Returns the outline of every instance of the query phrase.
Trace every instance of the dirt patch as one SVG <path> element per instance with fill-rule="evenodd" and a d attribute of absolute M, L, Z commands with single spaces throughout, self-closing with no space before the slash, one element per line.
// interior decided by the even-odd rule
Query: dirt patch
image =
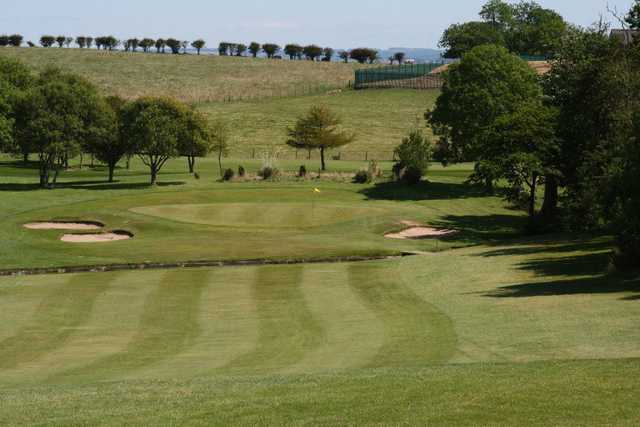
<path fill-rule="evenodd" d="M 391 239 L 422 239 L 442 237 L 448 237 L 457 234 L 458 230 L 442 229 L 425 226 L 413 221 L 401 221 L 402 224 L 409 228 L 399 232 L 386 234 L 385 237 Z"/>
<path fill-rule="evenodd" d="M 128 240 L 133 238 L 133 234 L 126 231 L 117 230 L 112 232 L 91 234 L 65 234 L 60 239 L 61 241 L 69 243 L 106 243 L 110 242 Z"/>
<path fill-rule="evenodd" d="M 103 224 L 96 222 L 60 222 L 52 221 L 50 222 L 37 222 L 25 224 L 23 226 L 28 229 L 35 230 L 76 230 L 80 231 L 91 230 L 98 230 L 103 228 L 105 226 Z"/>
<path fill-rule="evenodd" d="M 548 73 L 551 69 L 551 63 L 547 61 L 529 61 L 528 63 L 529 67 L 535 71 L 539 75 L 544 75 Z M 451 64 L 445 64 L 432 70 L 430 74 L 435 75 L 441 74 L 447 71 Z"/>

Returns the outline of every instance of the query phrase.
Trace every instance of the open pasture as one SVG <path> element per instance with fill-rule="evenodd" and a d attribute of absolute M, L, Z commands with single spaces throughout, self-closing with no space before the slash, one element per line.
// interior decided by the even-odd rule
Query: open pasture
<path fill-rule="evenodd" d="M 333 63 L 311 63 L 307 61 L 284 61 L 248 58 L 167 54 L 111 52 L 83 49 L 69 49 L 16 48 L 12 49 L 0 49 L 0 55 L 18 59 L 37 70 L 52 66 L 59 67 L 66 71 L 76 73 L 88 79 L 99 87 L 107 95 L 118 95 L 127 99 L 133 99 L 143 96 L 168 96 L 187 102 L 223 101 L 229 99 L 293 96 L 309 92 L 345 88 L 354 77 L 354 70 L 361 66 L 353 64 Z"/>
<path fill-rule="evenodd" d="M 410 129 L 424 126 L 424 112 L 432 108 L 440 91 L 423 91 L 390 89 L 380 90 L 346 91 L 338 93 L 282 99 L 269 99 L 258 101 L 229 104 L 209 103 L 199 105 L 200 110 L 204 112 L 212 119 L 222 119 L 228 121 L 234 130 L 232 152 L 243 157 L 259 156 L 263 151 L 279 152 L 283 158 L 294 159 L 296 155 L 293 149 L 286 147 L 287 127 L 293 125 L 296 119 L 314 105 L 325 105 L 342 117 L 344 128 L 357 133 L 357 137 L 354 142 L 338 150 L 334 150 L 333 155 L 341 155 L 344 160 L 364 161 L 366 159 L 389 160 L 393 159 L 393 151 Z M 299 159 L 307 158 L 307 152 L 302 150 L 297 155 Z M 317 158 L 317 153 L 312 153 L 313 158 Z"/>

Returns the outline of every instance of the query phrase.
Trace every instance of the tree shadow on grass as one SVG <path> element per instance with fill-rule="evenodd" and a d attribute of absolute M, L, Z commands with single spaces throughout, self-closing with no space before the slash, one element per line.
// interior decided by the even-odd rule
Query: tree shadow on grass
<path fill-rule="evenodd" d="M 452 229 L 459 231 L 446 239 L 453 241 L 475 241 L 485 243 L 495 241 L 504 241 L 504 239 L 513 239 L 521 234 L 527 221 L 526 217 L 519 215 L 508 215 L 494 214 L 492 215 L 447 215 L 436 221 L 432 221 L 429 225 L 434 227 Z"/>
<path fill-rule="evenodd" d="M 591 294 L 630 293 L 628 292 L 640 293 L 640 278 L 626 278 L 614 276 L 603 276 L 594 278 L 582 278 L 536 283 L 521 284 L 502 287 L 484 294 L 486 297 L 501 298 L 526 298 L 546 296 L 580 295 Z M 624 300 L 640 300 L 640 295 L 635 295 L 622 298 Z"/>
<path fill-rule="evenodd" d="M 489 258 L 499 256 L 534 256 L 538 253 L 542 256 L 525 259 L 515 265 L 518 269 L 532 272 L 541 277 L 553 277 L 557 280 L 543 281 L 505 286 L 483 293 L 484 296 L 498 298 L 519 298 L 549 296 L 588 294 L 633 293 L 640 293 L 640 274 L 607 274 L 611 258 L 611 241 L 603 237 L 587 240 L 570 239 L 559 243 L 556 236 L 556 241 L 540 241 L 526 245 L 521 243 L 516 246 L 481 253 L 480 256 Z M 622 298 L 626 300 L 640 300 L 640 294 Z"/>
<path fill-rule="evenodd" d="M 493 195 L 487 193 L 483 187 L 464 184 L 433 182 L 423 182 L 417 185 L 409 186 L 405 184 L 394 182 L 384 182 L 364 189 L 359 192 L 368 198 L 366 199 L 375 200 L 408 201 L 441 200 L 469 198 L 492 197 Z"/>
<path fill-rule="evenodd" d="M 54 189 L 97 190 L 101 191 L 108 190 L 138 190 L 151 188 L 150 184 L 146 182 L 139 182 L 135 183 L 129 182 L 115 182 L 110 183 L 101 179 L 101 181 L 75 181 L 61 182 L 57 183 Z M 42 190 L 38 183 L 0 183 L 0 192 L 4 191 L 9 192 L 24 192 Z M 159 182 L 156 186 L 161 187 L 181 186 L 187 184 L 183 181 L 170 181 L 168 182 Z"/>

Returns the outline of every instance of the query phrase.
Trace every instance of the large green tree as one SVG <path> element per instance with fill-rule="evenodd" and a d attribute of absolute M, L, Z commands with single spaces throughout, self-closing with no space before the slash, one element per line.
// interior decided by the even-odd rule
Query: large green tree
<path fill-rule="evenodd" d="M 631 29 L 640 29 L 640 0 L 635 0 L 631 8 L 631 9 L 626 17 L 626 21 Z"/>
<path fill-rule="evenodd" d="M 96 130 L 91 136 L 86 145 L 90 152 L 100 161 L 107 165 L 108 171 L 108 181 L 113 183 L 114 177 L 114 172 L 117 165 L 124 156 L 133 154 L 134 148 L 133 140 L 122 130 L 122 114 L 127 104 L 125 100 L 116 96 L 110 96 L 101 103 L 97 105 L 98 110 Z"/>
<path fill-rule="evenodd" d="M 492 45 L 485 45 L 473 49 L 457 64 L 452 65 L 444 77 L 444 86 L 433 110 L 427 113 L 427 119 L 440 139 L 440 145 L 444 150 L 446 159 L 451 162 L 481 159 L 485 145 L 489 142 L 486 130 L 490 128 L 498 117 L 516 110 L 519 105 L 528 100 L 541 97 L 541 90 L 537 77 L 524 61 L 511 54 L 504 48 Z"/>
<path fill-rule="evenodd" d="M 206 117 L 195 109 L 188 109 L 185 114 L 184 121 L 184 133 L 180 139 L 180 145 L 179 149 L 181 154 L 187 158 L 189 173 L 194 173 L 196 160 L 197 157 L 205 157 L 212 149 L 212 137 Z"/>
<path fill-rule="evenodd" d="M 600 26 L 586 30 L 574 29 L 564 40 L 545 84 L 545 91 L 549 100 L 560 112 L 556 133 L 561 144 L 555 165 L 562 173 L 560 184 L 565 188 L 564 194 L 565 222 L 575 229 L 612 228 L 617 234 L 618 251 L 614 259 L 620 268 L 638 267 L 640 263 L 640 217 L 637 210 L 640 200 L 638 188 L 638 138 L 640 131 L 640 51 L 623 47 L 610 38 L 608 28 Z"/>
<path fill-rule="evenodd" d="M 532 220 L 537 214 L 536 206 L 538 189 L 549 177 L 555 177 L 557 173 L 553 166 L 552 158 L 557 154 L 558 146 L 555 135 L 556 111 L 552 108 L 544 105 L 539 98 L 517 105 L 515 110 L 501 115 L 497 118 L 487 131 L 487 143 L 484 147 L 484 153 L 481 160 L 500 177 L 505 179 L 509 185 L 507 196 L 509 200 L 516 203 L 525 202 L 527 212 Z"/>
<path fill-rule="evenodd" d="M 495 26 L 485 22 L 469 22 L 462 24 L 454 24 L 445 30 L 439 43 L 440 46 L 446 49 L 444 56 L 447 58 L 458 58 L 478 46 L 489 44 L 505 46 L 505 39 L 504 34 L 500 29 Z"/>
<path fill-rule="evenodd" d="M 206 43 L 203 39 L 197 39 L 191 43 L 191 46 L 196 49 L 198 55 L 200 55 L 202 49 L 205 47 Z"/>
<path fill-rule="evenodd" d="M 14 137 L 15 134 L 16 104 L 25 91 L 33 84 L 34 78 L 30 70 L 19 61 L 7 58 L 0 58 L 0 150 L 9 152 L 20 153 L 26 161 L 28 158 L 30 151 L 27 145 L 20 147 L 17 143 Z"/>
<path fill-rule="evenodd" d="M 300 59 L 303 51 L 303 47 L 297 44 L 287 44 L 284 49 L 284 53 L 288 56 L 290 60 L 296 60 Z"/>
<path fill-rule="evenodd" d="M 185 133 L 185 118 L 188 110 L 184 105 L 174 100 L 166 98 L 142 98 L 128 104 L 122 111 L 122 131 L 127 138 L 131 138 L 134 143 L 135 151 L 143 163 L 149 168 L 151 185 L 157 184 L 158 174 L 169 159 L 179 156 L 181 139 Z"/>
<path fill-rule="evenodd" d="M 68 158 L 78 153 L 83 142 L 94 137 L 101 123 L 100 112 L 101 99 L 95 87 L 83 78 L 54 69 L 48 69 L 43 71 L 33 86 L 20 99 L 16 107 L 16 134 L 17 143 L 38 155 L 40 174 L 40 186 L 50 188 L 55 186 L 59 170 L 65 165 Z"/>
<path fill-rule="evenodd" d="M 298 119 L 294 127 L 288 129 L 289 138 L 287 144 L 293 148 L 311 150 L 316 149 L 320 151 L 321 165 L 321 170 L 325 172 L 326 168 L 325 154 L 326 150 L 340 147 L 355 141 L 355 135 L 347 132 L 341 129 L 341 119 L 326 106 L 313 106 L 306 114 Z"/>
<path fill-rule="evenodd" d="M 446 49 L 445 56 L 451 58 L 460 57 L 475 47 L 484 44 L 495 44 L 507 47 L 512 52 L 520 55 L 551 56 L 567 29 L 567 25 L 561 16 L 553 10 L 544 8 L 534 1 L 523 1 L 514 4 L 499 0 L 489 0 L 482 8 L 480 12 L 481 22 L 470 22 L 462 24 L 454 24 L 445 30 L 440 42 L 440 46 Z"/>

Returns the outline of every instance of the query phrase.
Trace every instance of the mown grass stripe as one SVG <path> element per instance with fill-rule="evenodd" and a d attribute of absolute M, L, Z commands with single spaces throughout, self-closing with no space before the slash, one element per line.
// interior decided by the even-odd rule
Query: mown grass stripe
<path fill-rule="evenodd" d="M 425 301 L 404 285 L 396 263 L 365 263 L 349 265 L 349 284 L 360 297 L 365 305 L 375 312 L 377 316 L 384 324 L 386 335 L 385 342 L 369 365 L 376 367 L 417 366 L 432 363 L 443 363 L 449 360 L 456 352 L 457 339 L 452 320 L 435 307 Z"/>
<path fill-rule="evenodd" d="M 370 308 L 363 304 L 359 296 L 348 284 L 348 266 L 343 264 L 324 264 L 305 267 L 303 279 L 303 290 L 306 303 L 314 316 L 318 319 L 326 332 L 321 346 L 309 353 L 297 364 L 291 368 L 293 372 L 310 372 L 320 370 L 342 370 L 366 365 L 378 352 L 385 339 L 384 325 Z"/>
<path fill-rule="evenodd" d="M 32 362 L 60 347 L 82 326 L 88 321 L 98 296 L 108 288 L 116 276 L 99 276 L 82 274 L 70 276 L 66 282 L 54 288 L 52 292 L 44 298 L 27 324 L 21 328 L 18 333 L 0 342 L 0 370 L 12 369 L 22 364 Z"/>
<path fill-rule="evenodd" d="M 200 302 L 203 291 L 206 287 L 208 275 L 198 270 L 191 271 L 172 271 L 164 274 L 155 289 L 146 300 L 138 331 L 123 351 L 98 360 L 84 367 L 66 373 L 67 377 L 89 375 L 94 378 L 107 377 L 120 377 L 130 372 L 153 364 L 181 353 L 192 346 L 200 331 L 200 326 L 198 321 Z"/>
<path fill-rule="evenodd" d="M 293 365 L 300 361 L 307 353 L 319 347 L 324 339 L 324 332 L 319 323 L 309 309 L 305 301 L 301 286 L 304 270 L 304 266 L 297 266 L 277 267 L 267 266 L 259 268 L 257 276 L 252 288 L 252 293 L 257 309 L 259 321 L 258 328 L 258 341 L 256 347 L 250 352 L 239 357 L 226 366 L 227 369 L 259 370 L 261 372 L 272 370 L 280 370 Z"/>

